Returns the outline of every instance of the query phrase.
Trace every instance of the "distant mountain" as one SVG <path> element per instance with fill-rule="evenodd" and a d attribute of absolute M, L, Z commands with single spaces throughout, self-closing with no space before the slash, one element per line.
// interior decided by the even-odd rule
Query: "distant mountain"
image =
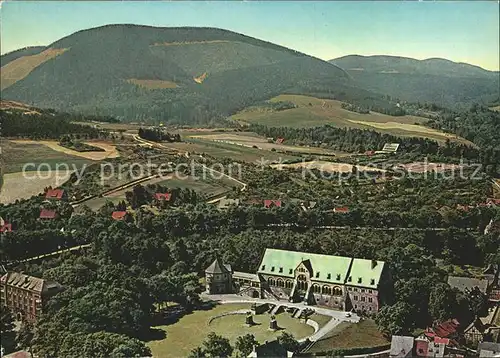
<path fill-rule="evenodd" d="M 467 105 L 473 102 L 490 102 L 499 96 L 500 89 L 500 79 L 498 71 L 489 71 L 477 66 L 464 63 L 458 63 L 444 59 L 434 58 L 423 60 L 393 56 L 368 56 L 350 55 L 328 61 L 342 68 L 350 74 L 357 85 L 368 90 L 386 94 L 403 100 L 431 102 L 447 106 Z"/>
<path fill-rule="evenodd" d="M 286 91 L 305 93 L 316 92 L 326 92 L 332 95 L 350 93 L 364 97 L 367 93 L 350 87 L 351 80 L 345 71 L 329 63 L 283 47 L 229 31 L 212 28 L 161 28 L 132 25 L 109 25 L 78 32 L 57 41 L 45 48 L 27 49 L 1 56 L 2 98 L 29 103 L 37 106 L 118 116 L 122 119 L 131 121 L 144 120 L 183 123 L 205 123 L 215 119 L 224 117 L 258 101 L 270 98 Z"/>

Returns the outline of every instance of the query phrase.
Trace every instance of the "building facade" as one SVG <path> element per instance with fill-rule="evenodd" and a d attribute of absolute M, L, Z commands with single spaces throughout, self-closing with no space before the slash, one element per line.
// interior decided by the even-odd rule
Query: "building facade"
<path fill-rule="evenodd" d="M 44 304 L 48 298 L 62 290 L 62 286 L 56 282 L 50 281 L 16 272 L 10 272 L 4 274 L 0 279 L 0 304 L 9 308 L 16 320 L 26 320 L 30 322 L 34 322 L 42 310 Z"/>
<path fill-rule="evenodd" d="M 232 286 L 232 270 L 230 265 L 224 265 L 220 259 L 216 257 L 216 259 L 205 271 L 205 280 L 206 292 L 210 294 L 221 294 L 228 293 L 233 291 Z"/>
<path fill-rule="evenodd" d="M 287 300 L 293 302 L 304 302 L 308 304 L 325 306 L 345 310 L 352 310 L 369 313 L 378 311 L 383 296 L 381 292 L 389 281 L 389 275 L 384 262 L 380 261 L 299 252 L 275 249 L 266 249 L 256 274 L 223 270 L 224 265 L 216 260 L 207 270 L 206 274 L 207 284 L 207 292 L 209 292 L 209 281 L 211 286 L 224 287 L 225 291 L 220 293 L 233 293 L 244 294 L 251 297 L 269 298 L 279 300 Z M 214 282 L 213 272 L 218 267 L 219 280 L 224 280 L 220 274 L 227 274 L 224 284 Z"/>

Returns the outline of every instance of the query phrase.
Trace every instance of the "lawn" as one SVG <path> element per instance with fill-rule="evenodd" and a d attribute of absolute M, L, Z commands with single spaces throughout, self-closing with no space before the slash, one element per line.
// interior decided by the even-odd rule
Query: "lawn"
<path fill-rule="evenodd" d="M 250 309 L 250 304 L 230 304 L 218 305 L 211 309 L 196 311 L 183 317 L 176 323 L 169 325 L 154 327 L 156 329 L 164 331 L 166 335 L 165 339 L 151 341 L 147 343 L 155 357 L 170 358 L 187 356 L 192 349 L 201 345 L 203 341 L 210 332 L 214 332 L 228 338 L 233 345 L 237 337 L 249 333 L 253 333 L 258 341 L 272 340 L 278 336 L 281 331 L 274 332 L 268 331 L 270 317 L 266 314 L 262 315 L 254 316 L 254 321 L 259 324 L 252 327 L 246 327 L 245 323 L 245 315 L 240 315 L 228 316 L 216 319 L 209 325 L 210 318 L 225 312 L 235 311 L 243 309 Z M 308 336 L 314 332 L 313 328 L 302 323 L 299 320 L 291 318 L 289 314 L 283 313 L 276 316 L 279 327 L 284 327 L 286 331 L 293 334 L 297 338 Z"/>
<path fill-rule="evenodd" d="M 343 349 L 378 346 L 390 343 L 377 328 L 376 323 L 372 320 L 365 320 L 358 323 L 354 323 L 342 322 L 337 326 L 322 339 L 316 342 L 308 351 L 308 353 L 314 353 L 327 352 L 336 349 Z"/>

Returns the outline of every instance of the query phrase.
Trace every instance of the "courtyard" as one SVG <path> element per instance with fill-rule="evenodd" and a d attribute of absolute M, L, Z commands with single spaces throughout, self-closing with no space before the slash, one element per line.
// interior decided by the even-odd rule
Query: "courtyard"
<path fill-rule="evenodd" d="M 228 338 L 233 345 L 238 337 L 249 333 L 254 335 L 259 344 L 276 339 L 284 331 L 290 333 L 297 339 L 305 339 L 315 333 L 315 328 L 296 318 L 292 318 L 289 313 L 283 312 L 275 314 L 279 329 L 275 331 L 269 331 L 270 314 L 266 313 L 252 316 L 255 324 L 249 327 L 245 323 L 245 312 L 251 310 L 251 303 L 232 303 L 218 304 L 208 309 L 194 311 L 181 317 L 176 323 L 151 327 L 156 331 L 165 335 L 163 339 L 152 340 L 147 343 L 155 357 L 172 357 L 187 356 L 192 349 L 201 345 L 203 341 L 211 331 Z M 316 313 L 309 318 L 315 321 L 320 329 L 330 322 L 331 317 Z M 239 311 L 239 314 L 227 314 Z"/>

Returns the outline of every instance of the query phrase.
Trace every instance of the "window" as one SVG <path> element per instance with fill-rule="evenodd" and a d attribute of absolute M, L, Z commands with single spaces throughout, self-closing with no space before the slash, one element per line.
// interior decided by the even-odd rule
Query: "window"
<path fill-rule="evenodd" d="M 361 289 L 361 292 L 364 293 L 365 291 L 365 289 Z"/>
<path fill-rule="evenodd" d="M 356 295 L 355 294 L 353 298 L 356 302 L 358 300 L 358 296 Z"/>
<path fill-rule="evenodd" d="M 362 279 L 360 276 L 358 279 L 358 283 L 362 283 Z"/>
<path fill-rule="evenodd" d="M 372 311 L 372 307 L 370 305 L 369 310 L 370 311 Z"/>
<path fill-rule="evenodd" d="M 354 288 L 354 292 L 358 292 L 358 289 L 356 288 Z"/>
<path fill-rule="evenodd" d="M 280 267 L 279 269 L 279 273 L 282 273 L 283 271 L 283 267 Z"/>
<path fill-rule="evenodd" d="M 373 292 L 370 288 L 368 291 L 370 294 L 373 293 Z"/>
<path fill-rule="evenodd" d="M 347 290 L 352 291 L 352 288 L 350 287 L 347 288 L 349 289 Z"/>
<path fill-rule="evenodd" d="M 371 285 L 375 285 L 375 279 L 371 279 L 370 283 Z"/>
<path fill-rule="evenodd" d="M 348 278 L 348 282 L 352 282 L 352 276 L 349 276 Z"/>
<path fill-rule="evenodd" d="M 369 297 L 368 300 L 369 303 L 372 303 L 373 302 L 373 298 L 371 297 Z"/>
<path fill-rule="evenodd" d="M 290 275 L 293 274 L 293 269 L 289 269 L 289 273 Z"/>
<path fill-rule="evenodd" d="M 317 272 L 316 274 L 316 278 L 319 278 L 320 272 Z"/>
<path fill-rule="evenodd" d="M 267 266 L 263 265 L 262 266 L 261 270 L 265 270 L 265 267 Z"/>
<path fill-rule="evenodd" d="M 341 275 L 339 274 L 337 274 L 336 279 L 338 281 L 342 280 L 341 279 Z"/>
<path fill-rule="evenodd" d="M 274 272 L 275 268 L 273 265 L 271 268 L 271 272 Z"/>
<path fill-rule="evenodd" d="M 362 302 L 365 302 L 366 300 L 367 299 L 363 296 L 360 297 L 360 298 Z"/>
<path fill-rule="evenodd" d="M 355 305 L 355 309 L 359 308 L 357 307 L 359 306 Z"/>
<path fill-rule="evenodd" d="M 327 279 L 331 279 L 331 275 L 329 272 L 327 275 Z"/>

